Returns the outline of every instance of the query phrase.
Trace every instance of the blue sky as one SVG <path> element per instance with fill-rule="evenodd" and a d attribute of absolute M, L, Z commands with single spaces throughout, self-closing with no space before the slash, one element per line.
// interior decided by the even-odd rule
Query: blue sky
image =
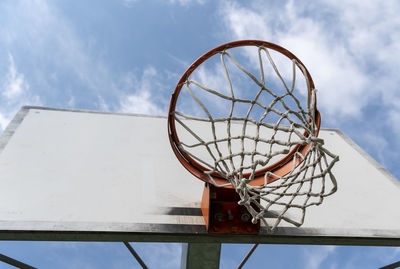
<path fill-rule="evenodd" d="M 332 0 L 308 1 L 256 1 L 165 0 L 65 1 L 6 0 L 0 2 L 0 133 L 22 105 L 37 105 L 64 108 L 72 108 L 160 115 L 166 115 L 170 95 L 182 73 L 199 55 L 220 44 L 239 39 L 262 39 L 286 47 L 302 60 L 310 72 L 318 90 L 318 106 L 323 116 L 323 126 L 341 129 L 399 179 L 400 171 L 397 164 L 400 156 L 400 124 L 400 77 L 397 72 L 400 68 L 400 3 L 395 0 L 380 1 L 366 0 L 336 1 Z M 374 268 L 400 260 L 400 248 L 390 248 L 319 246 L 287 246 L 263 245 L 258 248 L 248 264 L 262 266 L 267 258 L 277 268 L 297 267 L 302 268 Z M 135 268 L 135 263 L 121 243 L 0 242 L 0 252 L 39 267 L 50 268 L 75 265 L 80 268 Z M 180 260 L 180 244 L 141 244 L 134 244 L 147 263 L 154 268 L 177 268 Z M 230 268 L 237 265 L 250 247 L 249 245 L 223 245 L 221 268 Z"/>

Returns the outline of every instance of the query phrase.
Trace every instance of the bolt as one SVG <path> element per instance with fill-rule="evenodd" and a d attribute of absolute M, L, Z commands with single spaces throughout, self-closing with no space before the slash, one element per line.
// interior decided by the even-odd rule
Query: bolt
<path fill-rule="evenodd" d="M 219 212 L 215 214 L 214 217 L 217 221 L 221 222 L 223 219 L 223 214 L 220 212 Z"/>
<path fill-rule="evenodd" d="M 234 219 L 234 217 L 231 210 L 227 210 L 228 220 L 230 220 L 230 221 Z"/>
<path fill-rule="evenodd" d="M 250 214 L 246 213 L 243 213 L 241 216 L 241 220 L 245 222 L 248 222 L 251 218 Z"/>

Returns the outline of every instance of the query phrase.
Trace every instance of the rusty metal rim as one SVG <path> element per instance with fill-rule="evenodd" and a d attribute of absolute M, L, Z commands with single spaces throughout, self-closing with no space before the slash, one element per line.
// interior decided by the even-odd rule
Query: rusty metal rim
<path fill-rule="evenodd" d="M 300 60 L 292 53 L 286 49 L 278 45 L 269 42 L 257 40 L 240 40 L 238 41 L 230 42 L 217 47 L 204 54 L 195 61 L 185 72 L 180 79 L 171 97 L 168 115 L 168 134 L 170 143 L 174 153 L 182 165 L 192 174 L 201 180 L 210 183 L 210 179 L 205 175 L 204 171 L 209 171 L 209 170 L 190 157 L 186 152 L 180 150 L 178 145 L 180 144 L 179 138 L 175 126 L 174 113 L 179 94 L 184 84 L 195 69 L 208 59 L 211 57 L 228 49 L 244 46 L 250 46 L 263 47 L 274 50 L 281 53 L 290 59 L 294 59 L 304 67 L 305 73 L 301 70 L 310 82 L 310 93 L 315 90 L 315 87 L 311 75 Z M 309 149 L 310 144 L 306 145 L 296 145 L 285 157 L 273 164 L 256 171 L 254 179 L 250 184 L 255 186 L 264 184 L 264 177 L 266 172 L 270 172 L 278 176 L 284 176 L 292 170 L 293 166 L 291 161 L 296 151 L 304 154 Z M 215 172 L 212 176 L 216 183 L 221 185 L 229 183 L 227 180 Z M 316 127 L 315 136 L 318 136 L 321 120 L 320 113 L 316 109 Z M 269 178 L 267 182 L 272 182 L 279 178 Z M 251 175 L 248 172 L 245 177 Z"/>

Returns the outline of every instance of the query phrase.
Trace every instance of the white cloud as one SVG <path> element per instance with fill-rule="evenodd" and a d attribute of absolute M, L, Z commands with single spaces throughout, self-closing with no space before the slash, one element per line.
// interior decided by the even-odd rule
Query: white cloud
<path fill-rule="evenodd" d="M 1 133 L 4 129 L 5 129 L 8 124 L 10 120 L 8 117 L 7 119 L 5 115 L 2 115 L 4 114 L 0 112 L 0 135 Z"/>
<path fill-rule="evenodd" d="M 181 252 L 182 246 L 178 243 L 134 243 L 133 246 L 138 253 L 143 259 L 146 265 L 150 268 L 179 268 L 181 260 Z M 148 260 L 147 257 L 152 257 Z"/>
<path fill-rule="evenodd" d="M 128 7 L 132 7 L 134 3 L 138 2 L 140 0 L 123 0 L 123 2 L 124 6 Z"/>
<path fill-rule="evenodd" d="M 207 68 L 203 65 L 199 66 L 199 68 L 193 73 L 192 78 L 194 80 L 198 82 L 206 87 L 224 94 L 230 96 L 230 94 L 228 80 L 224 71 L 221 65 L 222 64 L 219 64 L 211 68 Z"/>
<path fill-rule="evenodd" d="M 68 101 L 67 106 L 72 108 L 75 107 L 76 103 L 75 97 L 73 96 L 72 95 Z"/>
<path fill-rule="evenodd" d="M 399 98 L 400 94 L 394 85 L 399 85 L 400 79 L 396 73 L 400 66 L 400 34 L 397 30 L 400 26 L 400 21 L 397 15 L 400 11 L 400 5 L 398 1 L 387 1 L 383 4 L 375 1 L 351 1 L 346 3 L 327 0 L 310 4 L 303 2 L 289 0 L 277 5 L 258 0 L 246 7 L 231 1 L 225 1 L 220 10 L 223 17 L 228 34 L 236 39 L 256 39 L 267 40 L 281 45 L 291 50 L 301 59 L 309 70 L 319 91 L 318 102 L 331 119 L 335 119 L 351 116 L 360 116 L 360 111 L 367 106 L 369 102 L 383 96 L 386 103 L 391 104 L 394 96 Z"/>
<path fill-rule="evenodd" d="M 169 3 L 174 4 L 179 4 L 184 6 L 187 5 L 194 3 L 199 4 L 203 4 L 207 1 L 205 0 L 169 0 Z"/>
<path fill-rule="evenodd" d="M 14 59 L 13 55 L 9 52 L 8 57 L 9 62 L 8 71 L 5 75 L 0 81 L 0 132 L 2 132 L 6 127 L 11 119 L 19 108 L 24 105 L 41 105 L 40 96 L 32 94 L 29 90 L 30 87 L 28 82 L 25 79 L 23 74 L 19 72 Z"/>
<path fill-rule="evenodd" d="M 127 74 L 123 79 L 124 88 L 136 91 L 132 94 L 122 94 L 120 97 L 120 106 L 117 110 L 127 113 L 132 113 L 158 115 L 164 115 L 165 113 L 160 107 L 156 105 L 156 99 L 151 93 L 163 88 L 162 83 L 159 82 L 160 78 L 158 77 L 158 73 L 154 67 L 149 67 L 144 70 L 142 75 L 139 79 L 133 74 Z"/>
<path fill-rule="evenodd" d="M 384 247 L 377 247 L 359 248 L 360 249 L 353 248 L 353 252 L 351 258 L 346 261 L 340 268 L 366 268 L 371 267 L 380 268 L 381 266 L 385 266 L 395 262 L 399 261 L 400 257 L 400 247 Z"/>
<path fill-rule="evenodd" d="M 97 53 L 95 40 L 80 35 L 76 27 L 52 1 L 26 1 L 20 0 L 5 4 L 4 18 L 0 27 L 0 41 L 4 47 L 16 52 L 27 51 L 23 58 L 26 64 L 30 81 L 37 92 L 46 97 L 48 102 L 62 104 L 68 106 L 90 101 L 92 105 L 94 100 L 79 100 L 79 96 L 85 95 L 86 99 L 91 98 L 95 99 L 97 95 L 106 96 L 112 96 L 109 91 L 113 82 L 113 73 Z M 7 94 L 17 94 L 19 88 L 25 86 L 22 81 L 26 81 L 26 77 L 15 77 L 15 83 Z M 72 85 L 64 81 L 72 82 L 74 88 L 68 88 Z M 71 103 L 72 97 L 76 100 Z"/>
<path fill-rule="evenodd" d="M 15 64 L 13 57 L 10 52 L 8 55 L 10 64 L 9 65 L 9 69 L 5 79 L 4 86 L 3 84 L 4 90 L 2 91 L 2 95 L 8 99 L 10 99 L 15 98 L 19 96 L 25 91 L 29 89 L 29 85 L 24 79 L 24 78 L 23 74 L 18 73 Z"/>
<path fill-rule="evenodd" d="M 359 139 L 364 142 L 362 143 L 367 146 L 363 147 L 367 152 L 371 153 L 375 153 L 376 157 L 375 157 L 380 164 L 384 166 L 386 166 L 386 162 L 385 157 L 388 157 L 389 147 L 390 145 L 388 141 L 378 133 L 373 130 L 376 128 L 372 128 L 372 130 L 368 130 L 368 132 L 364 132 L 359 134 Z M 398 117 L 399 123 L 400 121 L 400 115 L 399 113 Z M 396 126 L 394 126 L 394 128 L 398 128 L 400 132 L 400 128 Z"/>
<path fill-rule="evenodd" d="M 168 3 L 171 4 L 177 4 L 183 6 L 187 6 L 191 4 L 198 4 L 203 5 L 208 0 L 168 0 Z M 133 6 L 135 2 L 141 1 L 139 0 L 123 0 L 123 2 L 124 6 L 129 7 L 129 8 Z M 160 0 L 162 1 L 164 0 Z"/>
<path fill-rule="evenodd" d="M 390 248 L 388 252 L 387 250 L 380 258 L 382 261 L 382 263 L 386 263 L 389 264 L 400 260 L 400 247 L 396 247 L 398 248 L 391 249 Z"/>
<path fill-rule="evenodd" d="M 100 110 L 105 111 L 110 111 L 110 106 L 106 101 L 103 96 L 99 95 L 97 95 L 97 105 Z"/>
<path fill-rule="evenodd" d="M 268 26 L 269 9 L 264 9 L 262 13 L 252 9 L 243 7 L 234 2 L 228 1 L 222 7 L 221 11 L 227 28 L 234 37 L 238 39 L 259 39 L 264 40 L 267 36 L 271 36 L 271 30 Z"/>
<path fill-rule="evenodd" d="M 388 118 L 387 120 L 393 129 L 394 129 L 395 133 L 399 134 L 400 132 L 400 124 L 399 126 L 400 118 L 400 106 L 398 106 L 397 109 L 393 109 L 389 111 Z"/>
<path fill-rule="evenodd" d="M 8 98 L 7 109 L 3 103 L 0 112 L 3 118 L 9 120 L 21 104 L 40 104 L 39 93 L 45 100 L 47 105 L 73 107 L 78 106 L 91 109 L 114 110 L 136 113 L 161 114 L 161 110 L 154 104 L 166 101 L 155 100 L 152 94 L 160 89 L 164 89 L 160 83 L 161 79 L 154 74 L 155 70 L 146 69 L 142 78 L 134 71 L 127 76 L 135 77 L 132 81 L 119 81 L 119 76 L 102 58 L 96 46 L 96 41 L 85 36 L 80 36 L 74 24 L 62 12 L 59 8 L 49 1 L 25 1 L 22 0 L 4 4 L 6 10 L 5 15 L 10 16 L 3 20 L 4 24 L 0 24 L 0 43 L 12 52 L 14 48 L 20 46 L 29 51 L 24 59 L 29 73 L 23 74 L 16 67 L 16 59 L 10 54 L 10 65 L 8 75 L 3 79 L 8 82 L 6 88 L 0 92 L 0 97 Z M 33 96 L 30 92 L 31 87 L 37 95 Z M 12 97 L 17 98 L 12 103 L 8 100 Z M 165 97 L 155 96 L 160 99 Z"/>
<path fill-rule="evenodd" d="M 151 100 L 151 96 L 149 92 L 142 92 L 135 95 L 130 95 L 126 96 L 124 100 L 121 101 L 121 111 L 127 113 L 134 113 L 152 115 L 159 115 L 163 114 L 161 110 L 155 105 L 153 103 Z"/>
<path fill-rule="evenodd" d="M 321 268 L 322 263 L 332 254 L 334 253 L 337 247 L 335 246 L 320 246 L 316 247 L 308 248 L 305 251 L 306 265 L 303 267 L 311 269 L 316 269 Z"/>

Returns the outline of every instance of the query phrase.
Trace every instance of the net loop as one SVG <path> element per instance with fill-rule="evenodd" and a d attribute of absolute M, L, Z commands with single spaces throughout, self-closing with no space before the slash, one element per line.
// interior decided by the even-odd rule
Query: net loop
<path fill-rule="evenodd" d="M 324 140 L 317 137 L 319 128 L 318 120 L 319 116 L 316 106 L 316 91 L 306 69 L 297 58 L 291 59 L 291 85 L 285 81 L 271 55 L 270 49 L 265 46 L 259 46 L 257 51 L 258 66 L 260 71 L 259 78 L 248 70 L 226 49 L 219 52 L 220 62 L 227 84 L 227 90 L 213 89 L 188 76 L 184 82 L 184 88 L 201 110 L 206 117 L 190 115 L 177 110 L 170 111 L 172 117 L 178 126 L 189 134 L 191 142 L 183 141 L 181 137 L 177 142 L 177 148 L 186 156 L 199 163 L 205 177 L 211 184 L 220 187 L 233 187 L 240 196 L 239 204 L 245 206 L 252 217 L 252 223 L 262 221 L 268 232 L 272 232 L 282 220 L 298 227 L 304 223 L 306 209 L 311 206 L 321 204 L 324 198 L 337 191 L 337 183 L 331 169 L 340 158 L 324 148 Z M 236 94 L 227 65 L 227 61 L 252 82 L 258 90 L 252 99 L 243 98 Z M 205 100 L 201 100 L 199 92 L 204 92 L 213 97 L 230 103 L 229 113 L 224 117 L 214 115 Z M 296 95 L 297 68 L 305 78 L 307 95 L 307 102 L 304 109 Z M 276 157 L 291 154 L 291 158 L 282 164 L 290 163 L 290 169 L 283 174 L 278 168 L 265 171 L 264 170 L 275 162 Z M 264 70 L 266 62 L 270 65 L 281 86 L 279 93 L 268 86 L 267 76 Z M 199 136 L 195 130 L 190 127 L 190 122 L 202 123 L 211 130 L 207 139 Z M 243 116 L 234 115 L 235 106 L 246 104 L 248 109 Z M 261 184 L 253 184 L 260 170 L 264 172 Z M 251 116 L 255 108 L 263 111 L 258 119 Z M 271 100 L 267 105 L 260 100 L 262 95 L 270 96 Z M 279 119 L 273 124 L 265 120 L 272 115 Z M 223 184 L 215 178 L 223 178 L 227 182 Z M 202 149 L 203 155 L 198 153 L 198 149 Z M 221 136 L 221 129 L 225 130 Z M 264 133 L 270 134 L 267 138 Z"/>

